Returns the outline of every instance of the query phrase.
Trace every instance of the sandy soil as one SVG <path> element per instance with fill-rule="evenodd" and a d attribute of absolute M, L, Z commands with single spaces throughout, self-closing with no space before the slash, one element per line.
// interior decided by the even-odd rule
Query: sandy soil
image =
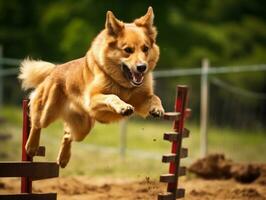
<path fill-rule="evenodd" d="M 61 178 L 34 182 L 33 190 L 38 193 L 47 192 L 58 192 L 58 200 L 137 200 L 153 200 L 157 199 L 157 194 L 166 190 L 166 185 L 150 180 L 147 178 L 141 181 L 105 179 L 100 180 L 100 179 L 95 180 L 84 177 L 71 177 L 67 178 Z M 185 199 L 190 200 L 223 200 L 227 199 L 242 200 L 246 200 L 250 199 L 255 200 L 266 200 L 266 185 L 258 182 L 250 184 L 241 184 L 232 179 L 226 180 L 207 180 L 196 178 L 190 179 L 184 178 L 180 180 L 180 185 L 186 189 L 186 195 Z M 14 193 L 19 191 L 19 179 L 0 179 L 0 193 Z"/>
<path fill-rule="evenodd" d="M 197 161 L 189 167 L 189 170 L 201 178 L 196 178 L 194 175 L 181 178 L 179 182 L 179 188 L 186 188 L 185 200 L 266 200 L 266 164 L 239 164 L 227 159 L 222 155 L 215 154 Z M 54 192 L 58 193 L 58 200 L 144 200 L 156 200 L 159 193 L 166 191 L 166 184 L 151 180 L 147 177 L 143 177 L 142 180 L 138 180 L 112 179 L 108 178 L 102 179 L 92 179 L 84 176 L 76 177 L 63 177 L 55 179 L 36 181 L 33 185 L 33 191 L 36 193 Z M 7 193 L 15 193 L 19 192 L 20 184 L 20 179 L 13 179 L 7 178 L 5 179 L 0 179 L 0 194 Z"/>

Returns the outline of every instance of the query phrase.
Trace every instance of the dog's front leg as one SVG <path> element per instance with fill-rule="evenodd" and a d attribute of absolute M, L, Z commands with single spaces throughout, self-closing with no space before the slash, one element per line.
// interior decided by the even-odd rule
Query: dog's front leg
<path fill-rule="evenodd" d="M 164 112 L 164 109 L 162 105 L 161 101 L 159 97 L 155 95 L 151 95 L 151 96 L 146 97 L 144 101 L 142 102 L 140 106 L 136 107 L 136 110 L 138 114 L 144 117 L 150 115 L 154 117 L 159 117 L 163 116 Z"/>
<path fill-rule="evenodd" d="M 92 97 L 90 103 L 90 108 L 89 108 L 91 116 L 96 116 L 97 114 L 97 112 L 113 112 L 113 113 L 125 116 L 131 115 L 134 111 L 134 107 L 132 105 L 128 104 L 121 100 L 118 96 L 111 94 L 106 95 L 104 94 L 97 94 Z"/>

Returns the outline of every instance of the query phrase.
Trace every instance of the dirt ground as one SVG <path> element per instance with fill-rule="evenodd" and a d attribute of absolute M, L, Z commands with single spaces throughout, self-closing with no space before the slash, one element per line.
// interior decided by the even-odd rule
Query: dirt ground
<path fill-rule="evenodd" d="M 86 177 L 73 177 L 69 178 L 60 178 L 56 179 L 39 181 L 34 183 L 33 191 L 38 193 L 45 192 L 58 192 L 58 200 L 136 200 L 157 200 L 157 194 L 166 190 L 166 185 L 146 179 L 142 181 L 122 180 L 108 180 L 104 179 L 93 180 Z M 239 183 L 232 179 L 226 180 L 207 180 L 196 178 L 191 179 L 181 179 L 179 186 L 186 188 L 186 200 L 225 200 L 229 199 L 240 200 L 266 200 L 266 186 L 258 183 L 244 184 Z M 0 184 L 0 193 L 14 193 L 19 191 L 19 179 L 1 179 Z"/>
<path fill-rule="evenodd" d="M 186 188 L 186 195 L 184 199 L 189 200 L 266 200 L 266 165 L 258 164 L 245 164 L 233 163 L 232 161 L 225 159 L 223 155 L 213 155 L 197 161 L 189 167 L 189 170 L 194 173 L 180 179 L 179 184 L 179 188 Z M 33 185 L 33 191 L 37 193 L 50 192 L 54 192 L 58 193 L 58 200 L 144 200 L 156 200 L 158 193 L 166 191 L 166 184 L 144 177 L 140 180 L 110 179 L 111 178 L 97 179 L 93 179 L 83 176 L 77 176 L 75 177 L 63 177 L 55 179 L 36 181 Z M 6 178 L 4 179 L 0 179 L 0 194 L 7 193 L 15 193 L 19 191 L 20 185 L 19 179 L 14 179 Z"/>

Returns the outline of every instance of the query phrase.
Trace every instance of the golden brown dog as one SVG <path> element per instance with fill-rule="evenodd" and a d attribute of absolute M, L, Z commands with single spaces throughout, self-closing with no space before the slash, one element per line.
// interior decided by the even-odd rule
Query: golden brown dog
<path fill-rule="evenodd" d="M 92 44 L 85 57 L 80 58 L 61 65 L 56 65 L 46 62 L 27 59 L 22 62 L 19 77 L 22 81 L 22 86 L 24 89 L 35 88 L 30 97 L 30 108 L 31 126 L 30 135 L 26 147 L 28 155 L 33 156 L 38 149 L 41 129 L 46 127 L 58 118 L 62 118 L 64 122 L 64 135 L 58 158 L 58 164 L 62 167 L 66 166 L 70 158 L 70 149 L 72 140 L 77 141 L 83 140 L 93 127 L 95 120 L 102 123 L 107 123 L 116 121 L 135 112 L 144 117 L 150 114 L 154 116 L 161 116 L 164 112 L 160 99 L 154 94 L 153 89 L 152 70 L 154 69 L 159 57 L 159 47 L 155 44 L 157 32 L 153 24 L 154 14 L 150 6 L 146 14 L 132 23 L 124 23 L 116 18 L 111 11 L 107 11 L 105 28 L 95 39 Z"/>

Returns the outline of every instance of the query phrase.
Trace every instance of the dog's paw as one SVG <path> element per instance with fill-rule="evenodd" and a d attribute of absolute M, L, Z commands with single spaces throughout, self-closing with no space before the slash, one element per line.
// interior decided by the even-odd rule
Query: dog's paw
<path fill-rule="evenodd" d="M 132 114 L 133 114 L 134 110 L 134 107 L 128 104 L 124 104 L 126 105 L 120 106 L 119 110 L 118 108 L 118 113 L 124 116 L 128 116 Z"/>
<path fill-rule="evenodd" d="M 154 117 L 162 117 L 164 114 L 164 109 L 160 107 L 153 107 L 149 112 L 150 115 Z"/>
<path fill-rule="evenodd" d="M 36 146 L 30 145 L 28 142 L 25 147 L 26 151 L 28 156 L 32 157 L 36 155 L 36 153 L 38 150 L 39 146 L 38 145 Z"/>
<path fill-rule="evenodd" d="M 57 160 L 57 164 L 62 168 L 65 168 L 67 165 L 69 161 L 69 159 L 59 159 L 61 160 Z"/>
<path fill-rule="evenodd" d="M 61 154 L 60 154 L 57 159 L 57 163 L 61 168 L 65 168 L 69 162 L 70 158 L 70 154 L 65 155 Z"/>

